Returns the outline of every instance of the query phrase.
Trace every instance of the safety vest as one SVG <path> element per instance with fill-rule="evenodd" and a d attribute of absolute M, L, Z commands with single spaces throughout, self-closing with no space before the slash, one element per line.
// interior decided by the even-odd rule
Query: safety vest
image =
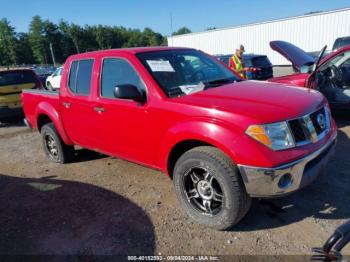
<path fill-rule="evenodd" d="M 235 65 L 235 70 L 241 77 L 245 79 L 246 78 L 245 73 L 243 70 L 244 68 L 243 64 L 240 58 L 235 54 L 233 55 L 232 55 L 231 59 L 234 61 Z"/>

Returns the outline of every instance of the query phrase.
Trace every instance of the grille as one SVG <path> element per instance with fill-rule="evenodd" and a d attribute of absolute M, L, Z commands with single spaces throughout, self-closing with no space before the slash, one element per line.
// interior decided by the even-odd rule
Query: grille
<path fill-rule="evenodd" d="M 328 130 L 330 125 L 330 121 L 325 108 L 322 108 L 308 115 L 295 119 L 288 121 L 290 129 L 295 141 L 297 146 L 303 144 L 311 142 L 311 137 L 313 132 L 312 125 L 317 135 L 318 141 Z M 324 123 L 323 125 L 319 118 L 323 118 Z M 311 123 L 306 123 L 309 122 L 311 121 Z M 311 130 L 310 128 L 311 125 Z"/>
<path fill-rule="evenodd" d="M 326 122 L 323 122 L 326 124 L 323 127 L 320 125 L 317 119 L 319 115 L 323 115 L 324 119 L 324 121 L 326 121 L 326 117 L 325 108 L 322 108 L 315 112 L 311 114 L 310 113 L 310 118 L 315 128 L 317 135 L 320 135 L 327 127 Z"/>
<path fill-rule="evenodd" d="M 301 124 L 299 119 L 297 119 L 289 121 L 290 128 L 294 137 L 294 139 L 296 143 L 300 143 L 306 140 L 307 140 L 307 138 L 303 129 L 302 124 Z"/>

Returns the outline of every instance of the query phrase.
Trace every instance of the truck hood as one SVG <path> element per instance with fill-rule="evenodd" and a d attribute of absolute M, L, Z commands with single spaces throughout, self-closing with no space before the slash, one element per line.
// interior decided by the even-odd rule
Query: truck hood
<path fill-rule="evenodd" d="M 299 69 L 300 69 L 301 66 L 306 65 L 311 65 L 315 62 L 315 58 L 308 54 L 303 50 L 296 46 L 288 42 L 282 41 L 272 41 L 271 40 L 270 45 L 271 48 L 279 53 L 292 63 L 293 65 Z"/>
<path fill-rule="evenodd" d="M 192 106 L 197 106 L 204 110 L 208 111 L 208 116 L 226 121 L 231 121 L 237 124 L 242 121 L 243 127 L 250 123 L 259 124 L 276 122 L 295 118 L 317 110 L 321 105 L 325 103 L 325 99 L 322 94 L 317 91 L 309 89 L 288 86 L 274 83 L 255 81 L 243 81 L 241 82 L 229 84 L 214 88 L 209 89 L 185 96 L 174 98 L 174 101 Z M 230 116 L 224 114 L 228 112 Z"/>
<path fill-rule="evenodd" d="M 288 85 L 303 87 L 307 86 L 306 85 L 306 80 L 308 79 L 309 75 L 310 74 L 304 73 L 298 73 L 296 74 L 288 75 L 284 76 L 276 77 L 268 79 L 267 81 L 272 82 L 280 83 Z"/>

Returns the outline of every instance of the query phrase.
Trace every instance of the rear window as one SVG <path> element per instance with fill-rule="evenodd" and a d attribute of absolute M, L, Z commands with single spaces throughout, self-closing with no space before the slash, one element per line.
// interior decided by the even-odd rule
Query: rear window
<path fill-rule="evenodd" d="M 28 83 L 36 83 L 36 78 L 33 72 L 29 71 L 3 71 L 1 72 L 0 73 L 0 86 L 12 85 Z"/>
<path fill-rule="evenodd" d="M 260 68 L 268 67 L 272 66 L 271 62 L 269 60 L 266 56 L 260 56 L 262 57 L 257 57 L 252 59 L 252 63 L 254 67 L 262 67 Z"/>
<path fill-rule="evenodd" d="M 91 80 L 93 65 L 93 59 L 85 59 L 87 60 L 82 60 L 74 61 L 71 66 L 69 78 L 69 85 L 68 83 L 69 88 L 73 93 L 81 95 L 89 95 L 90 93 L 91 84 Z"/>

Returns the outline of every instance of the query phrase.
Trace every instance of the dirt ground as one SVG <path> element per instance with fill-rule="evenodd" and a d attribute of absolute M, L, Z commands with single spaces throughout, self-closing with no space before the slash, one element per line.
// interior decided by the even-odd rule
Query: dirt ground
<path fill-rule="evenodd" d="M 78 150 L 75 163 L 63 165 L 51 163 L 45 158 L 41 145 L 40 135 L 29 130 L 20 123 L 13 123 L 0 128 L 0 254 L 69 254 L 73 255 L 128 254 L 196 255 L 255 254 L 310 254 L 311 247 L 321 246 L 335 228 L 350 217 L 350 139 L 350 120 L 340 116 L 337 120 L 339 130 L 336 154 L 331 160 L 325 173 L 313 184 L 307 188 L 288 197 L 272 200 L 254 200 L 251 210 L 242 222 L 231 231 L 221 232 L 215 231 L 196 224 L 183 214 L 177 201 L 171 180 L 161 173 L 138 165 L 85 150 Z M 346 247 L 345 253 L 350 255 L 350 248 Z"/>

